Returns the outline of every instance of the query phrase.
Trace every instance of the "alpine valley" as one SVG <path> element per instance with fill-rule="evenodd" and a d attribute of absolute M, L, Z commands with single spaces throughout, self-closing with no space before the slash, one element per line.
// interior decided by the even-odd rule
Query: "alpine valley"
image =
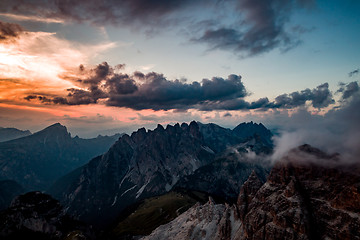
<path fill-rule="evenodd" d="M 154 130 L 139 129 L 131 134 L 119 134 L 112 136 L 102 136 L 92 139 L 73 138 L 64 125 L 55 124 L 37 133 L 20 132 L 25 136 L 0 143 L 0 235 L 2 239 L 200 239 L 360 239 L 360 167 L 355 163 L 343 165 L 337 153 L 326 153 L 307 144 L 296 147 L 279 159 L 273 159 L 274 145 L 272 132 L 260 123 L 241 123 L 233 129 L 224 128 L 213 123 L 205 124 L 193 121 L 188 123 L 163 126 L 159 124 Z"/>

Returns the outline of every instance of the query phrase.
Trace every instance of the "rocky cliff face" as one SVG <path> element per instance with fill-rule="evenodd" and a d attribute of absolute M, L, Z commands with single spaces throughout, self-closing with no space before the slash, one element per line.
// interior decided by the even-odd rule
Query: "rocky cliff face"
<path fill-rule="evenodd" d="M 254 170 L 264 182 L 269 172 L 269 169 L 259 162 L 254 161 L 253 159 L 249 159 L 245 156 L 240 157 L 238 156 L 225 156 L 217 159 L 213 162 L 196 170 L 195 172 L 190 175 L 182 177 L 176 185 L 176 187 L 205 192 L 223 199 L 228 202 L 236 202 L 241 187 Z"/>
<path fill-rule="evenodd" d="M 272 135 L 271 131 L 266 128 L 263 124 L 259 124 L 251 122 L 246 123 L 242 123 L 237 126 L 232 130 L 227 128 L 224 128 L 212 123 L 204 124 L 198 123 L 200 127 L 200 131 L 204 138 L 206 145 L 210 147 L 215 153 L 221 153 L 229 147 L 233 147 L 242 143 L 248 143 L 247 146 L 248 148 L 257 153 L 271 153 L 273 146 L 272 139 Z"/>
<path fill-rule="evenodd" d="M 360 239 L 360 203 L 360 172 L 356 170 L 350 170 L 336 163 L 336 156 L 329 156 L 314 148 L 304 145 L 293 151 L 282 161 L 276 164 L 270 174 L 267 181 L 256 193 L 248 203 L 247 211 L 243 213 L 244 221 L 238 239 L 277 239 L 281 238 L 292 239 Z"/>
<path fill-rule="evenodd" d="M 155 240 L 167 239 L 171 240 L 182 239 L 206 240 L 225 239 L 231 239 L 235 233 L 233 230 L 238 228 L 241 223 L 236 213 L 235 208 L 228 205 L 219 204 L 215 204 L 213 200 L 210 197 L 208 203 L 201 205 L 198 203 L 170 223 L 160 226 L 148 236 L 141 238 L 143 240 Z"/>
<path fill-rule="evenodd" d="M 45 190 L 58 178 L 72 170 L 86 163 L 92 158 L 107 151 L 112 144 L 116 141 L 115 137 L 100 137 L 93 139 L 82 139 L 77 137 L 72 138 L 65 127 L 57 123 L 29 136 L 6 142 L 0 143 L 0 180 L 14 180 L 29 190 Z"/>
<path fill-rule="evenodd" d="M 172 126 L 168 125 L 165 130 L 160 124 L 154 131 L 147 131 L 143 128 L 134 133 L 130 136 L 124 135 L 113 145 L 107 153 L 92 160 L 89 164 L 85 165 L 71 183 L 62 185 L 63 189 L 57 196 L 68 208 L 68 212 L 84 220 L 97 223 L 104 223 L 111 220 L 126 207 L 140 199 L 168 192 L 181 177 L 191 174 L 198 168 L 211 162 L 214 158 L 214 152 L 205 145 L 197 123 L 192 121 L 190 125 L 186 124 Z"/>
<path fill-rule="evenodd" d="M 198 169 L 193 173 L 180 179 L 176 186 L 182 188 L 205 192 L 224 199 L 229 202 L 235 202 L 239 193 L 240 188 L 254 170 L 264 182 L 269 172 L 270 167 L 263 158 L 272 151 L 271 132 L 265 128 L 262 124 L 250 123 L 241 123 L 233 130 L 223 128 L 214 124 L 199 124 L 201 132 L 207 145 L 217 153 L 217 158 L 213 162 Z"/>
<path fill-rule="evenodd" d="M 193 218 L 193 212 L 201 206 L 195 206 L 167 225 L 161 226 L 144 239 L 160 239 L 161 234 L 165 234 L 168 239 L 173 239 L 188 232 L 187 239 L 201 239 L 194 233 L 198 230 L 203 233 L 206 239 L 360 239 L 360 174 L 358 166 L 346 167 L 337 162 L 337 155 L 328 155 L 308 145 L 304 145 L 290 152 L 288 156 L 274 166 L 266 182 L 263 184 L 254 171 L 241 189 L 237 203 L 231 207 L 225 205 L 221 205 L 215 208 L 221 208 L 224 214 L 216 219 L 217 224 L 204 232 L 196 225 L 204 226 L 212 223 L 214 216 L 218 216 L 209 205 L 203 205 L 200 209 L 206 209 L 206 213 Z M 206 234 L 211 231 L 211 238 Z"/>
<path fill-rule="evenodd" d="M 74 234 L 76 232 L 84 237 L 83 239 L 90 239 L 95 236 L 91 231 L 78 222 L 66 215 L 58 201 L 53 199 L 51 196 L 38 192 L 31 192 L 19 196 L 13 200 L 10 207 L 0 213 L 0 235 L 1 239 L 62 239 L 68 235 Z"/>

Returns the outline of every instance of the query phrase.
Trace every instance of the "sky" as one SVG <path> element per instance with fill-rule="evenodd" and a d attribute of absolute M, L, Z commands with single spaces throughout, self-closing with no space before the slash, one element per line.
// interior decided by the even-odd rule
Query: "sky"
<path fill-rule="evenodd" d="M 231 128 L 244 121 L 261 122 L 271 128 L 296 128 L 291 122 L 312 126 L 331 121 L 327 119 L 342 119 L 343 113 L 359 105 L 360 53 L 360 2 L 356 0 L 203 0 L 196 1 L 182 0 L 106 0 L 102 1 L 88 0 L 1 0 L 0 5 L 0 126 L 27 129 L 34 132 L 57 122 L 66 126 L 72 134 L 87 137 L 124 132 L 130 133 L 140 127 L 153 128 L 159 123 L 164 125 L 192 121 L 211 122 Z M 350 119 L 358 115 L 347 114 Z"/>

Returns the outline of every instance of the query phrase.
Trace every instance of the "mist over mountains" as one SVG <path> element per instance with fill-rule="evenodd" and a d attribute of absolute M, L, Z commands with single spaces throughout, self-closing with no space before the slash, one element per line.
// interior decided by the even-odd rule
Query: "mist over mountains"
<path fill-rule="evenodd" d="M 153 131 L 141 128 L 129 135 L 101 136 L 91 139 L 72 138 L 65 126 L 57 123 L 29 136 L 0 143 L 1 178 L 0 189 L 2 209 L 0 217 L 8 223 L 0 227 L 0 234 L 5 240 L 28 233 L 48 239 L 62 239 L 68 235 L 75 239 L 80 236 L 84 239 L 131 239 L 141 237 L 145 239 L 203 239 L 278 239 L 283 236 L 287 239 L 316 239 L 326 236 L 332 238 L 338 234 L 346 239 L 360 236 L 355 226 L 360 224 L 357 204 L 360 200 L 359 183 L 359 163 L 342 161 L 342 155 L 333 151 L 329 154 L 309 145 L 304 145 L 279 154 L 279 140 L 285 135 L 275 136 L 261 123 L 241 123 L 232 130 L 212 123 L 193 122 L 164 126 L 159 124 Z M 23 194 L 30 190 L 46 190 L 46 194 L 38 192 Z M 74 222 L 71 227 L 65 221 Z M 320 228 L 315 229 L 314 224 Z"/>

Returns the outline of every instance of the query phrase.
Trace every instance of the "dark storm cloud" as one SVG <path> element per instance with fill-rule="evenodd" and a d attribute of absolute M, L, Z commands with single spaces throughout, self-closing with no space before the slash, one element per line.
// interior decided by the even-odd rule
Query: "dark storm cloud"
<path fill-rule="evenodd" d="M 222 101 L 233 98 L 243 97 L 247 95 L 244 85 L 241 81 L 241 77 L 236 75 L 231 75 L 226 79 L 215 77 L 211 79 L 203 79 L 201 83 L 199 82 L 188 83 L 178 80 L 171 81 L 167 79 L 161 74 L 152 72 L 145 75 L 143 78 L 144 84 L 139 84 L 137 90 L 130 94 L 110 93 L 107 105 L 122 107 L 126 107 L 138 110 L 145 109 L 161 110 L 178 109 L 185 109 L 194 108 L 194 106 L 205 102 Z"/>
<path fill-rule="evenodd" d="M 226 79 L 218 77 L 214 77 L 211 79 L 204 79 L 200 82 L 187 83 L 186 80 L 169 80 L 161 74 L 153 72 L 145 74 L 140 72 L 136 72 L 131 75 L 115 71 L 115 69 L 104 62 L 91 69 L 87 69 L 83 66 L 79 67 L 82 77 L 70 79 L 76 84 L 80 85 L 81 89 L 75 88 L 67 89 L 68 93 L 64 98 L 60 96 L 51 98 L 35 94 L 27 96 L 25 99 L 29 101 L 36 99 L 44 103 L 51 102 L 55 104 L 72 105 L 94 104 L 101 100 L 108 106 L 126 107 L 137 110 L 146 109 L 160 110 L 196 108 L 196 106 L 206 103 L 220 102 L 232 99 L 242 98 L 248 95 L 248 94 L 241 80 L 241 76 L 235 75 L 229 75 Z"/>
<path fill-rule="evenodd" d="M 332 97 L 332 93 L 329 89 L 328 83 L 324 83 L 311 90 L 310 89 L 306 89 L 299 92 L 299 91 L 288 94 L 283 94 L 276 97 L 274 103 L 272 104 L 274 108 L 292 108 L 305 105 L 306 101 L 311 101 L 313 107 L 317 108 L 321 108 L 329 106 L 331 104 L 336 103 Z"/>
<path fill-rule="evenodd" d="M 2 0 L 0 3 L 0 8 L 2 11 L 20 14 L 40 16 L 43 17 L 59 18 L 70 21 L 81 22 L 90 22 L 94 24 L 102 25 L 106 23 L 115 24 L 121 24 L 125 25 L 139 23 L 147 25 L 152 24 L 158 24 L 164 21 L 167 15 L 184 8 L 189 5 L 197 5 L 196 1 L 184 0 L 120 0 L 107 0 L 103 1 L 93 0 L 29 0 L 25 1 L 21 0 Z"/>
<path fill-rule="evenodd" d="M 261 0 L 257 1 L 249 0 L 238 0 L 236 4 L 236 10 L 238 15 L 243 17 L 237 23 L 226 26 L 222 26 L 215 28 L 212 26 L 208 29 L 199 37 L 192 40 L 196 42 L 204 42 L 208 44 L 211 49 L 219 49 L 230 50 L 250 55 L 254 55 L 270 51 L 275 48 L 280 47 L 282 51 L 286 51 L 300 44 L 302 42 L 286 31 L 285 27 L 289 20 L 291 12 L 296 8 L 309 8 L 313 3 L 313 1 L 270 0 Z"/>
<path fill-rule="evenodd" d="M 68 0 L 64 1 L 50 0 L 2 0 L 0 4 L 0 9 L 4 12 L 44 17 L 59 18 L 66 21 L 87 22 L 102 26 L 106 24 L 120 25 L 138 29 L 145 29 L 149 32 L 155 29 L 159 31 L 166 26 L 179 26 L 189 34 L 192 42 L 206 43 L 212 49 L 218 49 L 229 50 L 244 56 L 260 54 L 276 48 L 286 51 L 298 45 L 301 41 L 296 37 L 292 35 L 291 26 L 287 26 L 292 12 L 299 8 L 311 8 L 316 0 L 232 0 L 228 1 L 210 0 L 191 1 L 187 0 L 107 0 L 103 1 L 91 0 Z M 224 15 L 233 16 L 231 20 L 218 17 L 214 12 L 220 12 Z M 207 14 L 188 14 L 201 11 Z M 194 25 L 198 26 L 198 30 L 191 29 Z M 306 29 L 297 24 L 297 29 Z M 298 30 L 297 35 L 305 33 Z"/>
<path fill-rule="evenodd" d="M 329 89 L 328 83 L 322 84 L 313 89 L 307 89 L 277 96 L 273 102 L 266 97 L 250 102 L 243 99 L 249 95 L 239 75 L 231 74 L 227 78 L 215 77 L 208 79 L 204 79 L 200 82 L 196 81 L 188 84 L 185 79 L 179 80 L 169 80 L 163 74 L 152 72 L 145 74 L 137 71 L 132 74 L 121 73 L 119 68 L 110 66 L 106 61 L 92 68 L 88 69 L 84 65 L 79 66 L 80 74 L 78 78 L 65 78 L 72 81 L 76 84 L 80 85 L 80 88 L 73 88 L 67 89 L 67 96 L 59 96 L 43 95 L 34 93 L 24 98 L 29 101 L 35 100 L 48 104 L 74 105 L 95 104 L 100 102 L 109 106 L 123 107 L 138 110 L 148 109 L 157 110 L 167 110 L 174 109 L 178 110 L 197 109 L 201 111 L 226 110 L 244 110 L 255 109 L 259 110 L 276 109 L 289 109 L 304 106 L 308 101 L 315 108 L 322 108 L 327 107 L 335 102 Z M 359 91 L 356 81 L 347 85 L 343 84 L 339 91 L 343 93 L 344 100 Z"/>
<path fill-rule="evenodd" d="M 7 40 L 12 38 L 16 38 L 17 37 L 19 33 L 23 31 L 23 29 L 21 26 L 17 24 L 4 22 L 0 21 L 0 41 Z"/>
<path fill-rule="evenodd" d="M 328 83 L 324 83 L 315 88 L 311 90 L 307 89 L 301 91 L 293 92 L 289 94 L 283 94 L 276 97 L 274 102 L 273 100 L 271 103 L 267 97 L 258 99 L 258 100 L 251 102 L 246 101 L 242 98 L 238 98 L 226 99 L 222 101 L 218 101 L 206 102 L 202 103 L 198 108 L 203 111 L 222 110 L 236 110 L 257 109 L 261 110 L 274 109 L 289 109 L 304 106 L 308 100 L 314 108 L 323 108 L 335 103 L 334 99 L 332 98 L 332 94 L 328 87 L 329 87 Z"/>
<path fill-rule="evenodd" d="M 340 84 L 341 87 L 340 88 L 337 92 L 343 93 L 342 94 L 342 99 L 347 99 L 356 93 L 359 92 L 359 86 L 357 82 L 355 81 L 347 84 L 343 83 Z"/>

